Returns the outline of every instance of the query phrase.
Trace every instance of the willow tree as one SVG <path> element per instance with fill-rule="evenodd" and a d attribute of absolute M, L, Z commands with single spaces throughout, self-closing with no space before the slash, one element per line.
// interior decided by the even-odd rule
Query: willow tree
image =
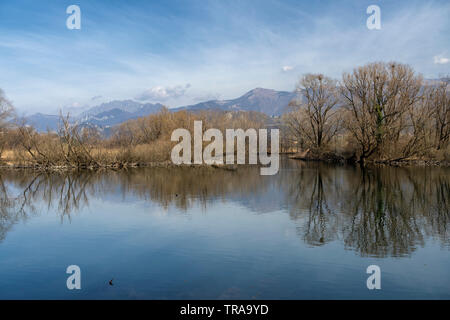
<path fill-rule="evenodd" d="M 379 159 L 389 158 L 389 153 L 399 140 L 400 136 L 410 125 L 404 117 L 421 99 L 422 78 L 414 73 L 413 69 L 407 65 L 396 63 L 371 63 L 354 69 L 352 73 L 344 73 L 342 81 L 341 92 L 344 105 L 347 111 L 345 125 L 357 143 L 361 162 L 375 153 Z"/>

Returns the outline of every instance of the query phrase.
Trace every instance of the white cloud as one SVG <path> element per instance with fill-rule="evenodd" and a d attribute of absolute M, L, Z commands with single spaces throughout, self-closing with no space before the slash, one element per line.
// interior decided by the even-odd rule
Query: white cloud
<path fill-rule="evenodd" d="M 434 56 L 434 63 L 437 64 L 446 64 L 450 62 L 450 59 L 445 57 L 442 55 L 436 55 L 438 56 Z"/>
<path fill-rule="evenodd" d="M 293 70 L 294 68 L 293 66 L 285 65 L 287 66 L 283 66 L 282 69 L 285 73 L 286 72 Z"/>
<path fill-rule="evenodd" d="M 192 86 L 189 83 L 184 86 L 178 85 L 179 86 L 170 87 L 156 86 L 146 90 L 142 93 L 136 97 L 136 100 L 145 101 L 156 101 L 160 102 L 168 100 L 174 98 L 178 98 L 184 95 L 187 89 L 188 89 Z"/>

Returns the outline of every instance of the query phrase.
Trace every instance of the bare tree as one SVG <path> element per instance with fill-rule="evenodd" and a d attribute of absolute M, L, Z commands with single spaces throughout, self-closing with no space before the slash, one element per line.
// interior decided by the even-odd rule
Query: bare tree
<path fill-rule="evenodd" d="M 401 134 L 409 124 L 405 119 L 405 115 L 421 98 L 422 77 L 416 76 L 410 66 L 396 63 L 371 63 L 354 69 L 353 73 L 343 75 L 341 91 L 347 113 L 345 125 L 359 146 L 360 162 L 376 153 L 379 158 L 388 157 L 387 152 L 393 148 L 399 140 Z"/>
<path fill-rule="evenodd" d="M 6 98 L 2 89 L 0 89 L 0 160 L 7 143 L 6 132 L 6 131 L 10 125 L 9 120 L 13 117 L 14 113 L 14 109 L 11 103 Z"/>
<path fill-rule="evenodd" d="M 442 83 L 434 90 L 433 95 L 433 115 L 436 132 L 435 133 L 436 146 L 437 150 L 447 147 L 450 137 L 450 96 L 448 83 L 450 82 L 446 78 L 446 81 L 442 81 Z"/>
<path fill-rule="evenodd" d="M 299 100 L 293 100 L 290 104 L 293 110 L 286 118 L 287 124 L 291 130 L 306 146 L 315 148 L 320 150 L 330 142 L 340 128 L 340 123 L 337 111 L 339 102 L 338 90 L 336 81 L 321 74 L 305 74 L 298 84 L 296 90 L 299 96 Z"/>
<path fill-rule="evenodd" d="M 77 166 L 99 166 L 98 162 L 92 155 L 94 147 L 98 139 L 98 132 L 93 128 L 83 128 L 78 124 L 70 122 L 69 115 L 65 117 L 61 113 L 60 118 L 60 123 L 58 133 L 61 153 L 64 159 L 67 164 L 74 164 Z"/>

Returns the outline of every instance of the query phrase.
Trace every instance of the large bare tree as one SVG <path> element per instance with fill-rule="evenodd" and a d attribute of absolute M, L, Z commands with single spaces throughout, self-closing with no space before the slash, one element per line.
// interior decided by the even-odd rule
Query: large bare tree
<path fill-rule="evenodd" d="M 400 138 L 400 134 L 406 130 L 410 124 L 404 117 L 421 99 L 422 78 L 414 73 L 413 69 L 407 65 L 396 63 L 383 63 L 371 63 L 354 69 L 352 73 L 344 73 L 342 81 L 341 92 L 344 104 L 347 111 L 345 125 L 359 146 L 360 162 L 376 153 L 379 160 L 388 157 L 387 153 L 395 147 Z"/>

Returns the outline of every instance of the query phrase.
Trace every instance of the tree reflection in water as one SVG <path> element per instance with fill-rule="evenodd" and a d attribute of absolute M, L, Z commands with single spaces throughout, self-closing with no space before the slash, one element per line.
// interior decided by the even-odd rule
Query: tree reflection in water
<path fill-rule="evenodd" d="M 379 168 L 365 169 L 346 167 L 338 168 L 317 163 L 297 172 L 293 183 L 282 184 L 287 187 L 288 202 L 292 204 L 290 212 L 292 218 L 302 222 L 299 232 L 307 243 L 314 245 L 321 245 L 330 241 L 341 239 L 349 249 L 353 249 L 365 256 L 370 255 L 379 257 L 390 256 L 401 256 L 409 254 L 418 246 L 424 244 L 427 237 L 438 237 L 443 245 L 449 246 L 449 218 L 450 178 L 448 169 L 438 168 Z M 283 181 L 290 180 L 288 175 Z"/>
<path fill-rule="evenodd" d="M 450 247 L 450 170 L 446 168 L 381 168 L 363 169 L 347 166 L 333 166 L 320 163 L 305 163 L 283 159 L 282 168 L 276 177 L 260 176 L 258 168 L 241 167 L 235 172 L 210 168 L 179 168 L 173 169 L 155 168 L 112 171 L 51 173 L 7 170 L 0 172 L 0 241 L 4 239 L 13 225 L 45 210 L 56 209 L 62 222 L 72 220 L 72 214 L 89 205 L 89 200 L 94 197 L 103 198 L 113 195 L 125 198 L 130 197 L 155 202 L 165 208 L 173 206 L 186 211 L 196 204 L 201 204 L 206 212 L 211 202 L 226 201 L 236 202 L 259 214 L 287 210 L 291 219 L 297 226 L 299 236 L 311 246 L 324 245 L 332 241 L 342 241 L 346 247 L 364 256 L 403 256 L 412 253 L 417 246 L 423 246 L 428 238 L 438 239 L 443 246 Z"/>

